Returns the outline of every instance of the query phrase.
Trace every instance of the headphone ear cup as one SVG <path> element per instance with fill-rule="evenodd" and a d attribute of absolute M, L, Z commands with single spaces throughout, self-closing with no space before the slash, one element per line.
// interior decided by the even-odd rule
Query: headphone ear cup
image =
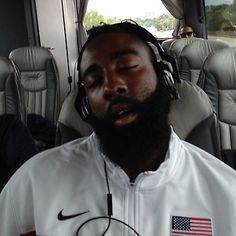
<path fill-rule="evenodd" d="M 87 121 L 90 113 L 89 111 L 89 107 L 86 94 L 83 86 L 78 82 L 78 94 L 75 101 L 75 104 L 74 104 L 77 111 L 80 115 L 83 120 L 86 121 Z"/>
<path fill-rule="evenodd" d="M 164 70 L 164 81 L 168 89 L 171 99 L 174 100 L 179 98 L 178 92 L 177 92 L 175 84 L 174 79 L 171 72 L 167 70 Z"/>
<path fill-rule="evenodd" d="M 157 70 L 162 72 L 160 73 L 164 83 L 166 86 L 168 90 L 171 100 L 174 100 L 179 98 L 178 92 L 177 92 L 176 88 L 175 81 L 172 74 L 172 69 L 169 64 L 162 61 L 158 61 L 157 64 Z"/>

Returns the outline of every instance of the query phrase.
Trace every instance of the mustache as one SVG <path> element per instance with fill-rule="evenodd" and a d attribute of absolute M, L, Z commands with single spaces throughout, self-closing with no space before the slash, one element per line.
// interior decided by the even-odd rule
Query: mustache
<path fill-rule="evenodd" d="M 126 104 L 129 108 L 130 111 L 134 111 L 139 109 L 142 104 L 141 102 L 135 99 L 130 98 L 128 97 L 118 96 L 113 99 L 112 100 L 109 105 L 106 112 L 105 118 L 107 119 L 112 118 L 112 107 L 118 104 Z"/>
<path fill-rule="evenodd" d="M 113 105 L 115 105 L 121 103 L 134 104 L 139 103 L 137 100 L 132 98 L 120 96 L 116 96 L 116 97 L 111 100 L 113 101 L 111 101 L 109 106 L 108 109 Z"/>

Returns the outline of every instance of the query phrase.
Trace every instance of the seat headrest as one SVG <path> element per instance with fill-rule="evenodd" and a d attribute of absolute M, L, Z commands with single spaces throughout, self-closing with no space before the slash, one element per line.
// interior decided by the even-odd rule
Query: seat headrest
<path fill-rule="evenodd" d="M 88 122 L 83 121 L 79 114 L 75 108 L 74 104 L 77 96 L 78 94 L 78 89 L 74 89 L 65 99 L 62 106 L 58 119 L 58 123 L 60 123 L 68 127 L 73 129 L 78 132 L 81 136 L 86 136 L 91 134 L 93 129 L 92 128 Z"/>
<path fill-rule="evenodd" d="M 6 113 L 10 114 L 14 114 L 18 116 L 24 121 L 26 121 L 26 112 L 24 104 L 25 100 L 24 99 L 24 95 L 22 92 L 22 87 L 18 76 L 14 69 L 13 65 L 9 59 L 4 57 L 0 57 L 0 113 L 1 115 Z"/>
<path fill-rule="evenodd" d="M 5 78 L 6 80 L 14 71 L 12 66 L 10 62 L 7 58 L 3 57 L 0 57 L 0 79 L 1 77 L 0 82 L 0 90 L 6 89 L 5 88 L 6 82 Z"/>
<path fill-rule="evenodd" d="M 218 86 L 218 89 L 235 89 L 236 91 L 236 48 L 229 47 L 215 52 L 215 53 L 209 56 L 205 62 L 203 70 L 210 74 L 214 75 L 214 77 Z"/>
<path fill-rule="evenodd" d="M 208 97 L 202 89 L 196 85 L 190 82 L 181 80 L 181 83 L 177 83 L 177 89 L 180 95 L 180 99 L 172 101 L 169 116 L 169 120 L 175 131 L 179 136 L 180 138 L 185 139 L 194 127 L 213 113 L 213 109 Z M 61 109 L 60 116 L 59 114 L 58 122 L 64 125 L 77 131 L 83 136 L 89 135 L 93 130 L 91 126 L 87 123 L 82 120 L 74 106 L 75 100 L 78 94 L 78 90 L 74 89 L 66 98 Z"/>
<path fill-rule="evenodd" d="M 21 71 L 28 71 L 41 70 L 45 70 L 47 64 L 49 60 L 53 57 L 51 53 L 48 49 L 42 47 L 38 47 L 34 46 L 36 47 L 26 47 L 18 48 L 14 50 L 10 53 L 9 58 L 13 60 L 15 64 L 19 67 Z"/>
<path fill-rule="evenodd" d="M 165 51 L 165 52 L 169 54 L 169 50 L 172 43 L 176 40 L 178 39 L 171 38 L 173 39 L 168 39 L 162 42 L 161 45 Z"/>
<path fill-rule="evenodd" d="M 217 50 L 223 49 L 224 48 L 229 47 L 229 45 L 221 41 L 207 40 L 199 40 L 195 41 L 185 47 L 184 48 L 181 53 L 181 58 L 185 58 L 188 62 L 190 67 L 193 69 L 200 69 L 204 61 L 209 54 Z"/>
<path fill-rule="evenodd" d="M 213 108 L 207 95 L 201 88 L 194 84 L 188 81 L 182 80 L 181 79 L 181 83 L 176 84 L 180 98 L 177 100 L 173 100 L 171 104 L 171 110 L 170 108 L 169 119 L 170 123 L 173 127 L 174 130 L 178 135 L 181 139 L 185 140 L 194 127 L 195 127 L 204 120 L 210 116 L 213 112 Z"/>
<path fill-rule="evenodd" d="M 175 40 L 170 46 L 169 50 L 171 55 L 175 57 L 175 58 L 180 56 L 180 54 L 185 46 L 189 45 L 190 44 L 195 41 L 201 40 L 204 41 L 204 39 L 200 38 L 183 38 L 181 39 Z"/>

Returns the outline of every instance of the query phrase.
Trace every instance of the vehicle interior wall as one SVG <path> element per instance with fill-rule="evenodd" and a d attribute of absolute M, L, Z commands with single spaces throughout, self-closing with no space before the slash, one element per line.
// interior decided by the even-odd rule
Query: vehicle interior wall
<path fill-rule="evenodd" d="M 1 33 L 0 42 L 0 55 L 3 56 L 8 56 L 9 52 L 13 49 L 18 47 L 25 46 L 29 45 L 29 40 L 28 36 L 27 25 L 25 15 L 24 1 L 14 0 L 9 0 L 7 1 L 0 1 L 0 35 Z"/>
<path fill-rule="evenodd" d="M 36 6 L 41 46 L 48 48 L 50 48 L 52 53 L 55 58 L 59 70 L 60 82 L 60 91 L 61 103 L 63 102 L 65 97 L 69 90 L 68 78 L 70 75 L 74 81 L 76 65 L 78 55 L 75 12 L 73 0 L 62 1 L 54 0 L 36 0 Z"/>

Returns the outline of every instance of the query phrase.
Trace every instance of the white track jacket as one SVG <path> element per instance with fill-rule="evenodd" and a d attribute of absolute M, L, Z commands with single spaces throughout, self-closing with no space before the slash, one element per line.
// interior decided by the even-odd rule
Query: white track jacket
<path fill-rule="evenodd" d="M 97 140 L 94 134 L 82 141 L 76 140 L 64 145 L 38 154 L 24 164 L 13 176 L 0 195 L 0 236 L 29 236 L 33 235 L 44 236 L 102 236 L 109 223 L 107 215 L 107 196 L 108 190 L 105 176 L 104 159 L 107 165 L 108 178 L 113 201 L 113 215 L 106 236 L 189 236 L 236 236 L 236 172 L 216 158 L 196 147 L 179 139 L 176 134 L 172 132 L 169 148 L 166 159 L 156 171 L 149 171 L 139 174 L 134 183 L 130 183 L 127 175 L 121 168 L 104 157 L 98 149 Z"/>

